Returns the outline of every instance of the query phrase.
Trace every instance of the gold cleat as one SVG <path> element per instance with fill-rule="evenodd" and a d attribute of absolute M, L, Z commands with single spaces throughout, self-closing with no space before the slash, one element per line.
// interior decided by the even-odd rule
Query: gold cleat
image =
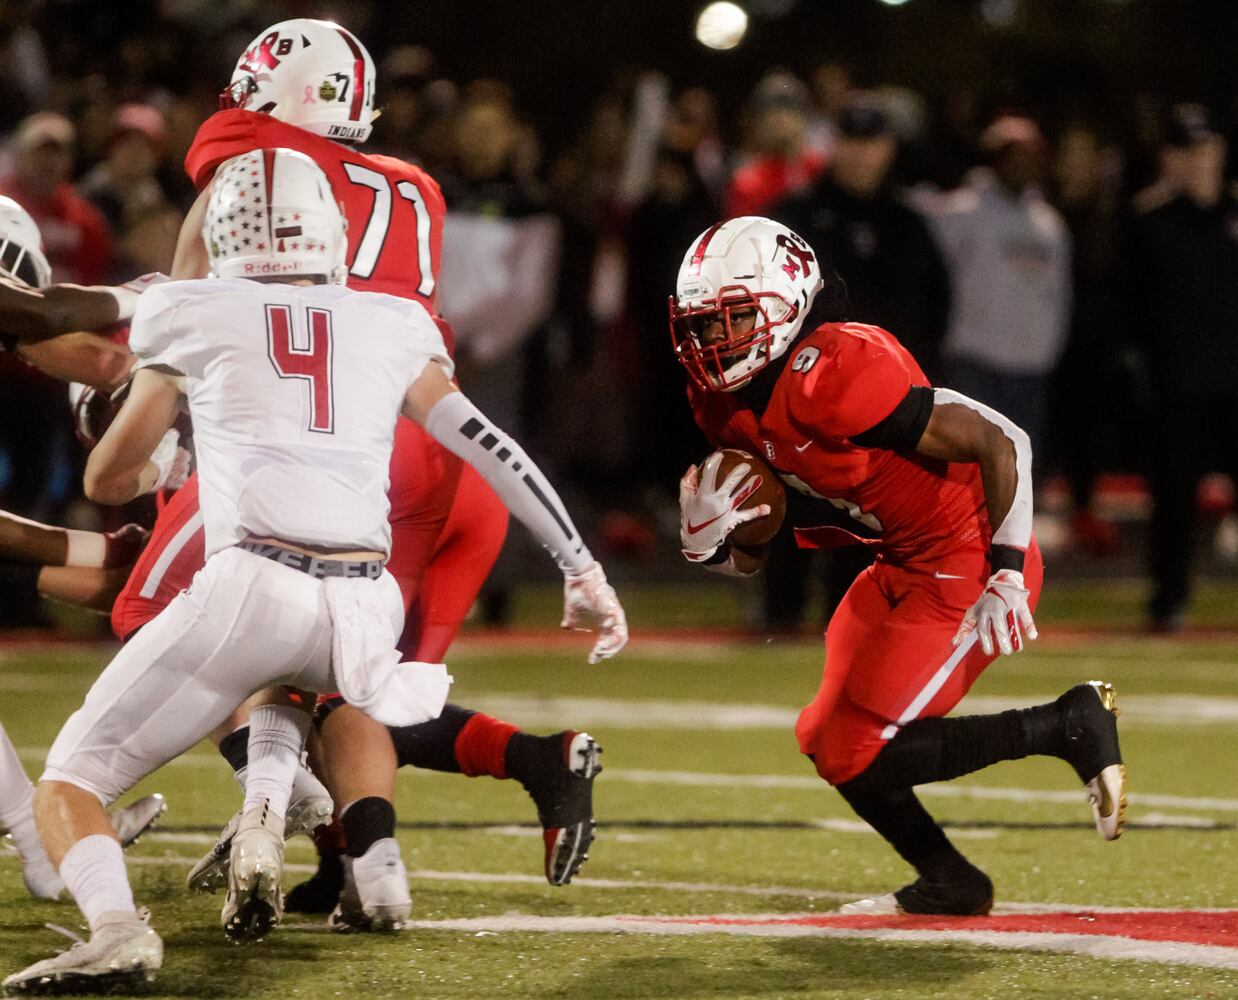
<path fill-rule="evenodd" d="M 1085 783 L 1085 787 L 1098 832 L 1107 841 L 1119 839 L 1123 829 L 1127 805 L 1127 774 L 1125 764 L 1120 762 L 1116 729 L 1116 719 L 1121 714 L 1116 704 L 1116 691 L 1112 684 L 1100 681 L 1089 681 L 1088 685 L 1094 690 L 1103 708 L 1113 715 L 1112 754 L 1119 762 L 1104 766 L 1095 777 Z"/>

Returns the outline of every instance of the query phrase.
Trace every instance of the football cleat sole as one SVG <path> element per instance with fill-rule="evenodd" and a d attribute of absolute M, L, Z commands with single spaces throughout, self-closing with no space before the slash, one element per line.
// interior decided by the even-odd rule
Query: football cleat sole
<path fill-rule="evenodd" d="M 1091 806 L 1097 830 L 1100 836 L 1107 841 L 1117 840 L 1123 831 L 1127 804 L 1127 771 L 1124 762 L 1107 766 L 1094 778 L 1085 784 L 1088 801 Z M 1112 684 L 1099 681 L 1089 681 L 1088 685 L 1094 689 L 1104 709 L 1112 714 L 1115 719 L 1121 714 L 1116 703 L 1116 692 Z"/>
<path fill-rule="evenodd" d="M 556 886 L 569 884 L 589 857 L 588 852 L 595 838 L 596 824 L 591 814 L 588 819 L 562 828 L 546 828 L 543 833 L 545 849 L 545 870 L 548 883 Z M 593 738 L 582 732 L 574 735 L 565 750 L 565 764 L 574 776 L 591 782 L 603 769 L 600 760 L 602 749 Z"/>
<path fill-rule="evenodd" d="M 260 867 L 246 878 L 236 880 L 239 884 L 230 889 L 221 919 L 222 926 L 228 939 L 237 944 L 256 943 L 264 939 L 279 923 L 282 916 L 282 904 L 279 872 Z"/>

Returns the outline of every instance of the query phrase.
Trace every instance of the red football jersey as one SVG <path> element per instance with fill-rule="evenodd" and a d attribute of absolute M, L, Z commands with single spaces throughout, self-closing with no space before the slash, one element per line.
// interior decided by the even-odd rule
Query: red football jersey
<path fill-rule="evenodd" d="M 931 384 L 913 358 L 888 331 L 859 323 L 824 324 L 796 345 L 760 419 L 732 393 L 689 391 L 697 422 L 715 447 L 737 447 L 764 458 L 789 487 L 819 501 L 811 513 L 791 519 L 795 528 L 846 526 L 855 539 L 876 541 L 890 558 L 903 562 L 932 560 L 965 547 L 987 546 L 991 535 L 979 467 L 852 444 L 849 439 L 874 427 L 893 412 L 912 387 Z"/>
<path fill-rule="evenodd" d="M 432 314 L 440 255 L 445 204 L 438 184 L 422 169 L 392 157 L 366 154 L 264 114 L 241 110 L 227 110 L 216 113 L 202 124 L 185 159 L 186 171 L 199 190 L 209 182 L 217 168 L 229 158 L 260 148 L 292 148 L 310 157 L 325 171 L 347 219 L 349 286 L 358 290 L 379 292 L 421 301 Z"/>

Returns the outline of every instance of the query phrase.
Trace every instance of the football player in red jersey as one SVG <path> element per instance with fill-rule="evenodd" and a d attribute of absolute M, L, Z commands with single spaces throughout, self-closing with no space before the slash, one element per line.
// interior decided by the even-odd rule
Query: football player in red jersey
<path fill-rule="evenodd" d="M 374 67 L 367 51 L 351 33 L 330 22 L 297 19 L 270 26 L 255 39 L 239 60 L 222 102 L 226 107 L 204 123 L 186 158 L 186 170 L 203 192 L 184 222 L 173 276 L 194 277 L 207 273 L 201 226 L 213 171 L 228 158 L 259 147 L 293 148 L 310 156 L 326 173 L 348 221 L 349 287 L 414 298 L 433 310 L 444 206 L 437 184 L 419 168 L 390 157 L 365 155 L 351 146 L 368 138 L 374 113 Z M 545 831 L 545 872 L 551 884 L 567 884 L 581 866 L 592 838 L 592 781 L 599 769 L 597 745 L 587 734 L 569 730 L 549 737 L 532 737 L 508 723 L 452 705 L 434 722 L 388 733 L 349 706 L 328 702 L 320 728 L 337 804 L 342 807 L 350 857 L 395 831 L 390 801 L 396 765 L 405 764 L 518 780 L 532 795 Z M 400 420 L 391 472 L 392 571 L 410 607 L 402 652 L 419 660 L 440 661 L 499 552 L 507 525 L 507 511 L 479 475 L 409 422 Z M 187 584 L 202 562 L 201 526 L 191 482 L 169 505 L 113 614 L 117 634 L 132 634 Z M 334 905 L 343 876 L 342 867 L 327 854 L 321 874 L 290 896 L 290 906 L 313 910 Z M 228 831 L 191 874 L 191 885 L 207 889 L 223 881 L 230 840 Z M 247 767 L 250 731 L 239 714 L 235 731 L 218 733 L 221 751 L 238 772 Z M 301 238 L 295 216 L 281 221 L 276 237 L 290 242 Z M 238 217 L 235 239 L 255 239 Z"/>
<path fill-rule="evenodd" d="M 711 227 L 686 251 L 670 306 L 675 354 L 688 371 L 695 418 L 713 444 L 761 455 L 798 496 L 792 523 L 803 546 L 829 544 L 844 536 L 878 546 L 876 563 L 858 577 L 827 626 L 824 672 L 818 695 L 799 715 L 796 739 L 819 773 L 917 871 L 917 880 L 892 894 L 848 904 L 846 912 L 983 915 L 993 906 L 993 883 L 955 848 L 913 794 L 917 784 L 949 780 L 1001 761 L 1039 754 L 1070 762 L 1085 785 L 1099 833 L 1108 840 L 1121 834 L 1126 776 L 1118 743 L 1111 685 L 1079 684 L 1052 703 L 993 715 L 945 718 L 997 653 L 1012 654 L 1037 635 L 1032 613 L 1041 588 L 1042 561 L 1032 533 L 1031 456 L 1027 436 L 1002 415 L 951 390 L 931 387 L 917 363 L 888 331 L 844 319 L 846 287 L 802 239 L 775 221 L 743 216 Z M 686 558 L 720 572 L 743 575 L 759 566 L 752 553 L 732 548 L 726 537 L 735 526 L 769 509 L 737 510 L 749 470 L 741 466 L 718 484 L 718 458 L 711 458 L 681 481 L 681 537 Z"/>

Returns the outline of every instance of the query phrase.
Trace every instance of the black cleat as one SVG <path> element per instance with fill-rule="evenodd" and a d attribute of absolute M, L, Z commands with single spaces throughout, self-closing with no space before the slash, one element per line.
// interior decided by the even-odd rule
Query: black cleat
<path fill-rule="evenodd" d="M 285 898 L 285 911 L 308 914 L 328 914 L 332 913 L 340 899 L 345 883 L 345 875 L 342 855 L 336 852 L 326 852 L 319 855 L 318 869 L 311 878 L 293 887 Z"/>
<path fill-rule="evenodd" d="M 968 916 L 983 916 L 990 912 L 994 903 L 993 884 L 985 873 L 969 864 L 968 869 L 960 872 L 948 882 L 931 882 L 923 877 L 891 894 L 859 900 L 842 906 L 839 912 L 851 915 L 868 915 L 875 916 L 903 914 Z"/>
<path fill-rule="evenodd" d="M 521 782 L 534 801 L 544 833 L 546 879 L 552 886 L 569 884 L 588 857 L 588 851 L 594 839 L 595 825 L 593 816 L 592 787 L 594 779 L 602 769 L 599 760 L 601 748 L 587 733 L 568 730 L 551 736 L 536 738 L 543 748 L 545 761 Z"/>
<path fill-rule="evenodd" d="M 1074 768 L 1085 786 L 1098 832 L 1105 840 L 1116 840 L 1122 833 L 1126 808 L 1126 769 L 1121 756 L 1117 728 L 1116 694 L 1112 685 L 1101 681 L 1093 681 L 1073 687 L 1057 700 L 1063 709 L 1067 744 L 1065 758 Z"/>

